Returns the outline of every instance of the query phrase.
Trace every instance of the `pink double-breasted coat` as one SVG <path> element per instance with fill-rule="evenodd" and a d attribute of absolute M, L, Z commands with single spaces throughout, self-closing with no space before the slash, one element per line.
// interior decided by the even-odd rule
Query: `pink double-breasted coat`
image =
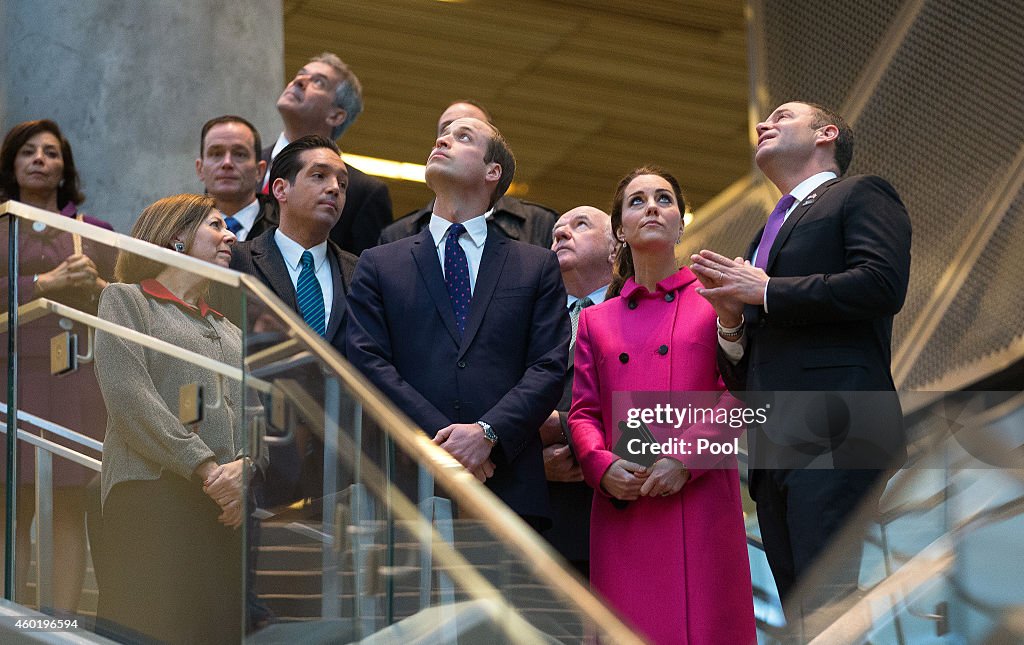
<path fill-rule="evenodd" d="M 620 457 L 611 451 L 620 437 L 619 424 L 628 413 L 624 400 L 635 396 L 634 405 L 666 400 L 679 409 L 712 401 L 722 414 L 739 405 L 729 394 L 692 394 L 725 392 L 716 364 L 717 336 L 714 309 L 695 291 L 699 284 L 689 269 L 684 268 L 658 284 L 654 293 L 628 279 L 619 297 L 582 311 L 576 347 L 573 398 L 568 424 L 586 482 L 595 489 L 591 526 L 591 581 L 593 588 L 646 637 L 658 644 L 742 644 L 755 642 L 751 582 L 735 457 L 695 453 L 697 439 L 728 446 L 743 430 L 743 425 L 701 422 L 650 426 L 659 443 L 674 438 L 688 442 L 681 447 L 676 441 L 673 456 L 689 466 L 692 476 L 679 493 L 665 497 L 641 497 L 618 509 L 600 485 L 603 474 Z M 654 392 L 658 395 L 630 395 L 626 392 Z"/>

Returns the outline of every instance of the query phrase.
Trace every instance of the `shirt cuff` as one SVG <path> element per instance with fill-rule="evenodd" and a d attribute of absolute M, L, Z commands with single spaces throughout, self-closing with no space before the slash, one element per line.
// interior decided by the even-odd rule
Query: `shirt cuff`
<path fill-rule="evenodd" d="M 725 339 L 718 335 L 718 340 L 719 344 L 729 361 L 736 365 L 743 357 L 745 352 L 745 335 L 740 337 L 737 341 L 730 341 Z"/>
<path fill-rule="evenodd" d="M 768 312 L 767 297 L 768 288 L 768 284 L 770 281 L 770 276 L 766 281 L 764 289 L 763 302 L 762 306 L 766 314 Z"/>

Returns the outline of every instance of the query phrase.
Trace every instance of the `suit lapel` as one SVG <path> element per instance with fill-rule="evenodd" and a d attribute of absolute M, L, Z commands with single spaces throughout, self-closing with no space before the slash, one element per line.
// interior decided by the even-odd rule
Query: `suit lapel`
<path fill-rule="evenodd" d="M 328 242 L 327 257 L 331 271 L 333 295 L 333 299 L 331 315 L 326 328 L 325 338 L 329 340 L 334 338 L 339 329 L 347 311 L 345 305 L 348 286 L 344 283 L 340 267 L 340 261 L 332 248 L 332 243 Z"/>
<path fill-rule="evenodd" d="M 469 347 L 482 322 L 485 313 L 493 296 L 496 286 L 509 251 L 508 240 L 500 235 L 495 235 L 493 229 L 489 231 L 482 255 L 481 262 L 470 306 L 470 310 L 462 340 L 459 353 L 460 357 Z"/>
<path fill-rule="evenodd" d="M 411 251 L 421 277 L 425 284 L 428 292 L 444 324 L 455 343 L 459 344 L 460 338 L 440 264 L 429 228 L 424 228 L 414 241 Z"/>
<path fill-rule="evenodd" d="M 284 303 L 297 311 L 297 306 L 295 290 L 283 258 L 275 242 L 273 234 L 266 234 L 258 237 L 253 243 L 252 249 L 253 263 L 265 278 L 265 281 Z"/>
<path fill-rule="evenodd" d="M 787 218 L 780 230 L 771 248 L 766 266 L 767 272 L 770 276 L 772 266 L 786 240 L 799 222 L 808 211 L 827 190 L 839 180 L 833 178 L 814 189 L 809 196 L 804 199 Z"/>

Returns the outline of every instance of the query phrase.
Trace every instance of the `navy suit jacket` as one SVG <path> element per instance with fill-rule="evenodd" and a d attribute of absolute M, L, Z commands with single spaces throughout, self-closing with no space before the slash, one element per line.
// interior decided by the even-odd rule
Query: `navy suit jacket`
<path fill-rule="evenodd" d="M 278 227 L 273 227 L 256 237 L 237 244 L 233 247 L 230 268 L 255 276 L 272 290 L 286 304 L 298 312 L 294 287 L 283 258 L 274 240 L 274 234 Z M 328 240 L 328 258 L 331 270 L 334 295 L 331 314 L 327 324 L 325 339 L 343 355 L 345 350 L 345 331 L 347 315 L 346 300 L 357 258 Z"/>
<path fill-rule="evenodd" d="M 827 449 L 836 467 L 847 468 L 884 468 L 906 457 L 902 416 L 891 373 L 891 342 L 893 318 L 903 305 L 909 281 L 911 234 L 910 218 L 895 189 L 881 177 L 864 175 L 826 181 L 796 207 L 780 230 L 768 257 L 767 307 L 747 306 L 745 311 L 747 346 L 742 360 L 737 366 L 719 357 L 724 379 L 731 390 L 752 405 L 773 404 L 767 423 L 754 427 L 750 437 L 751 464 L 756 467 L 797 468 L 813 461 L 817 447 Z M 760 239 L 760 232 L 751 243 L 746 257 L 750 258 Z M 799 391 L 816 395 L 788 395 L 783 393 Z"/>
<path fill-rule="evenodd" d="M 500 439 L 491 456 L 496 468 L 487 485 L 516 512 L 527 517 L 548 518 L 549 512 L 539 427 L 562 396 L 570 331 L 565 292 L 556 258 L 552 251 L 513 241 L 489 228 L 464 334 L 458 332 L 433 239 L 428 228 L 414 236 L 364 251 L 358 262 L 349 299 L 348 359 L 406 414 L 430 436 L 452 423 L 472 423 L 482 420 L 490 424 Z"/>

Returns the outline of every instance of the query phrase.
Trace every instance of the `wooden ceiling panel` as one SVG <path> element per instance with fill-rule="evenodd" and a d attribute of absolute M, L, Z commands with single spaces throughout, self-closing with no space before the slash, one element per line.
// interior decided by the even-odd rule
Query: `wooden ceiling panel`
<path fill-rule="evenodd" d="M 547 204 L 560 211 L 585 202 L 605 208 L 619 176 L 638 164 L 653 161 L 678 174 L 692 204 L 701 205 L 749 170 L 747 57 L 743 4 L 740 0 L 651 0 L 642 4 L 624 0 L 522 0 L 512 5 L 491 0 L 444 3 L 425 0 L 285 0 L 285 67 L 289 75 L 320 51 L 334 51 L 353 67 L 363 84 L 366 110 L 340 143 L 345 151 L 422 164 L 430 150 L 439 113 L 451 100 L 470 97 L 485 104 L 511 144 L 520 165 L 516 183 L 528 189 L 522 198 Z M 388 180 L 397 216 L 419 207 L 430 200 L 430 190 L 421 184 Z"/>

